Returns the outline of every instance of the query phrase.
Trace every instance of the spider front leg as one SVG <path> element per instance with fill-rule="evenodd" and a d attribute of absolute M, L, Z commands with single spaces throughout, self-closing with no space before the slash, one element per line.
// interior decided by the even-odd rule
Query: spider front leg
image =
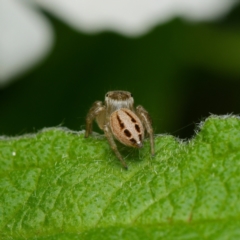
<path fill-rule="evenodd" d="M 85 138 L 87 138 L 92 132 L 92 126 L 93 120 L 103 113 L 105 110 L 105 106 L 103 106 L 101 101 L 96 101 L 90 109 L 87 115 L 86 120 L 86 125 Z M 100 128 L 102 127 L 100 126 L 99 126 Z"/>
<path fill-rule="evenodd" d="M 154 144 L 154 138 L 152 126 L 151 119 L 148 112 L 140 105 L 136 107 L 136 112 L 138 116 L 142 122 L 144 126 L 144 127 L 149 135 L 151 148 L 151 155 L 153 156 L 155 155 Z"/>
<path fill-rule="evenodd" d="M 120 160 L 122 164 L 125 169 L 129 169 L 128 168 L 127 164 L 126 164 L 117 148 L 117 146 L 115 142 L 111 131 L 109 127 L 110 126 L 104 125 L 103 128 L 105 135 L 108 141 L 111 148 L 114 152 L 119 160 Z"/>

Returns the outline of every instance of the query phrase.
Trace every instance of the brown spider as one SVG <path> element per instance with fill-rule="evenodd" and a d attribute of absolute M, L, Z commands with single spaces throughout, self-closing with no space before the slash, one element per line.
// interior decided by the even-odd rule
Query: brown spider
<path fill-rule="evenodd" d="M 131 147 L 140 148 L 143 146 L 144 134 L 144 130 L 146 130 L 150 137 L 151 151 L 152 157 L 154 154 L 154 140 L 153 131 L 149 114 L 141 105 L 137 106 L 135 110 L 134 105 L 134 100 L 131 93 L 126 91 L 109 91 L 105 96 L 105 105 L 100 101 L 96 101 L 90 109 L 87 115 L 86 120 L 86 126 L 85 137 L 87 138 L 92 132 L 92 123 L 95 118 L 99 128 L 103 130 L 108 141 L 110 146 L 126 170 L 128 167 L 117 148 L 117 146 L 114 140 L 114 137 L 123 144 Z"/>

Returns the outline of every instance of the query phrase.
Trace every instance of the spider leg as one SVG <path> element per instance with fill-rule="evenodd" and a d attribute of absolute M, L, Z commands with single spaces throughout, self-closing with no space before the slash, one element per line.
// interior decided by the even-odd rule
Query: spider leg
<path fill-rule="evenodd" d="M 118 150 L 117 146 L 115 142 L 111 131 L 109 127 L 110 126 L 104 125 L 103 129 L 106 137 L 112 150 L 113 150 L 117 157 L 120 161 L 125 169 L 128 169 L 128 167 L 124 160 L 123 159 L 119 151 Z"/>
<path fill-rule="evenodd" d="M 155 155 L 154 142 L 154 137 L 153 132 L 151 119 L 148 112 L 140 105 L 136 107 L 136 113 L 142 122 L 144 126 L 144 127 L 149 135 L 151 148 L 151 155 L 153 156 Z"/>
<path fill-rule="evenodd" d="M 104 111 L 105 111 L 105 105 L 104 107 L 101 101 L 96 101 L 90 109 L 87 115 L 86 120 L 86 125 L 85 138 L 87 138 L 92 132 L 92 124 L 94 119 L 100 114 Z"/>

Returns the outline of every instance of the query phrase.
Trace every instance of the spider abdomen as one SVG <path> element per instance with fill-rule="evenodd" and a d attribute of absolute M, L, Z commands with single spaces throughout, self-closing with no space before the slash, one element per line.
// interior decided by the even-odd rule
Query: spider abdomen
<path fill-rule="evenodd" d="M 130 110 L 126 108 L 122 108 L 113 112 L 110 117 L 110 126 L 113 134 L 115 138 L 125 145 L 133 147 L 140 148 L 143 146 L 144 133 L 144 129 L 142 124 L 140 120 L 136 114 Z"/>

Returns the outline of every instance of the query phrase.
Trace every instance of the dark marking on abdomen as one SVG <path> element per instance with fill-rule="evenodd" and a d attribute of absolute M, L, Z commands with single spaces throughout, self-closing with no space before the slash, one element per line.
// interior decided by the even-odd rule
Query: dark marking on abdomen
<path fill-rule="evenodd" d="M 135 144 L 138 142 L 133 138 L 131 138 L 130 141 Z"/>
<path fill-rule="evenodd" d="M 124 111 L 131 119 L 132 122 L 136 123 L 136 121 L 133 116 L 126 111 Z"/>
<path fill-rule="evenodd" d="M 124 132 L 124 133 L 127 137 L 131 137 L 131 134 L 129 130 L 125 129 Z"/>
<path fill-rule="evenodd" d="M 117 119 L 119 123 L 121 130 L 125 128 L 123 127 L 125 127 L 123 122 L 121 120 L 119 116 L 117 114 Z"/>
<path fill-rule="evenodd" d="M 139 136 L 139 139 L 142 143 L 142 135 L 141 134 L 137 135 Z"/>
<path fill-rule="evenodd" d="M 138 133 L 142 132 L 140 130 L 140 129 L 139 125 L 135 124 L 135 128 Z"/>

